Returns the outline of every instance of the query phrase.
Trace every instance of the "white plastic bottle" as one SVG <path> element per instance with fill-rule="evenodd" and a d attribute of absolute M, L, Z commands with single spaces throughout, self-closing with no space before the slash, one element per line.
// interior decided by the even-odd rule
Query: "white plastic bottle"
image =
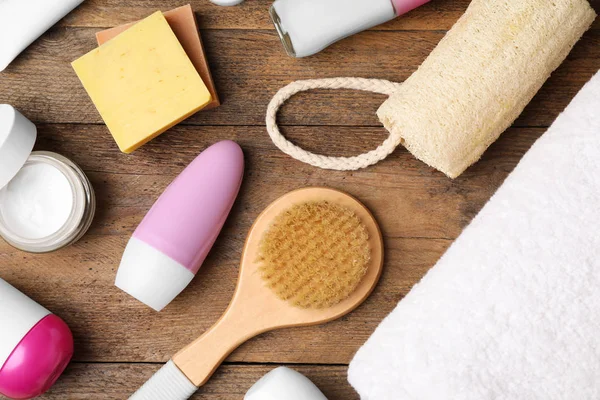
<path fill-rule="evenodd" d="M 430 0 L 276 0 L 270 9 L 270 13 L 286 51 L 292 57 L 306 57 L 317 53 L 337 41 L 346 37 L 391 20 L 429 1 Z"/>
<path fill-rule="evenodd" d="M 72 334 L 65 322 L 12 286 L 0 278 L 0 397 L 5 396 L 12 399 L 31 399 L 47 391 L 59 377 L 71 359 L 74 347 Z"/>

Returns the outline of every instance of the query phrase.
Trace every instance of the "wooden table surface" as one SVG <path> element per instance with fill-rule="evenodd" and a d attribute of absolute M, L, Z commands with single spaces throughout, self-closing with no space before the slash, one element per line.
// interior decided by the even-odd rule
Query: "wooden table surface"
<path fill-rule="evenodd" d="M 250 0 L 238 7 L 220 8 L 204 0 L 190 2 L 196 11 L 215 80 L 224 104 L 219 108 L 197 114 L 130 155 L 121 154 L 70 66 L 70 62 L 95 47 L 95 31 L 142 18 L 158 9 L 167 10 L 186 3 L 172 0 L 88 0 L 23 53 L 5 72 L 0 74 L 0 103 L 11 103 L 38 124 L 39 136 L 35 149 L 55 151 L 74 160 L 85 170 L 96 190 L 98 203 L 96 219 L 86 236 L 75 245 L 51 254 L 31 255 L 0 242 L 0 276 L 66 320 L 75 335 L 76 349 L 73 362 L 53 389 L 42 399 L 125 399 L 179 349 L 212 325 L 225 309 L 234 290 L 244 238 L 253 220 L 266 205 L 292 189 L 314 185 L 325 185 L 347 191 L 362 200 L 373 211 L 385 234 L 386 266 L 379 286 L 362 307 L 343 319 L 321 326 L 272 332 L 253 339 L 234 352 L 206 386 L 200 389 L 194 399 L 238 400 L 259 377 L 278 365 L 290 365 L 313 379 L 330 400 L 350 400 L 359 398 L 346 381 L 347 366 L 355 352 L 381 321 L 436 261 L 494 192 L 534 141 L 539 137 L 581 87 L 600 67 L 600 23 L 596 22 L 515 123 L 486 153 L 484 158 L 454 182 L 414 158 L 403 148 L 376 166 L 356 172 L 334 172 L 313 168 L 285 156 L 271 142 L 263 125 L 267 103 L 278 88 L 296 79 L 355 76 L 401 81 L 409 77 L 467 7 L 469 0 L 436 0 L 398 20 L 344 40 L 316 56 L 297 60 L 285 55 L 267 13 L 271 0 Z M 126 241 L 152 204 L 174 177 L 203 149 L 222 138 L 236 140 L 245 151 L 247 168 L 242 190 L 223 231 L 194 282 L 161 313 L 154 312 L 112 285 Z M 385 97 L 349 91 L 319 92 L 297 96 L 282 111 L 280 120 L 288 137 L 311 150 L 337 155 L 352 155 L 377 146 L 386 136 L 374 113 Z"/>

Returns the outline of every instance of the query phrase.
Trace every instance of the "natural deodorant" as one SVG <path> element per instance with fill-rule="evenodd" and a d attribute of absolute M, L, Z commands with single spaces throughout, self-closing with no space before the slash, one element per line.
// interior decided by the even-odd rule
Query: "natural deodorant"
<path fill-rule="evenodd" d="M 243 152 L 237 144 L 231 141 L 223 141 L 213 145 L 201 153 L 169 186 L 153 206 L 137 228 L 127 245 L 116 277 L 116 286 L 157 311 L 161 310 L 173 300 L 191 281 L 199 269 L 216 239 L 235 201 L 243 178 L 244 164 Z"/>
<path fill-rule="evenodd" d="M 47 391 L 64 371 L 73 354 L 73 337 L 65 322 L 0 278 L 0 394 L 13 399 L 30 399 Z"/>
<path fill-rule="evenodd" d="M 292 57 L 306 57 L 317 53 L 337 41 L 344 38 L 388 21 L 428 2 L 430 0 L 276 0 L 270 9 L 270 13 L 286 51 Z"/>

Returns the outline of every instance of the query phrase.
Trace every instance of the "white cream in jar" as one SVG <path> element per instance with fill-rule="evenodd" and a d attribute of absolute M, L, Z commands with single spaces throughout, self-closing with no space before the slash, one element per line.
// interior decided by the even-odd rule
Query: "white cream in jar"
<path fill-rule="evenodd" d="M 79 167 L 68 159 L 56 153 L 40 151 L 31 152 L 37 133 L 36 126 L 10 105 L 0 104 L 0 235 L 10 244 L 22 250 L 33 252 L 49 252 L 66 246 L 78 240 L 88 229 L 94 216 L 95 200 L 93 189 L 87 177 Z"/>

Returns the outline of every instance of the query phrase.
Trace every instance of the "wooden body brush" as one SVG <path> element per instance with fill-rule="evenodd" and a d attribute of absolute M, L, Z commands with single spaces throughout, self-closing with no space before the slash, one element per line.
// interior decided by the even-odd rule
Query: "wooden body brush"
<path fill-rule="evenodd" d="M 380 230 L 369 210 L 354 198 L 342 192 L 325 188 L 306 188 L 289 193 L 272 203 L 257 219 L 248 235 L 242 257 L 238 282 L 234 296 L 226 312 L 217 323 L 199 338 L 179 352 L 130 398 L 136 400 L 186 400 L 209 379 L 216 369 L 231 352 L 247 340 L 264 332 L 280 328 L 320 324 L 339 318 L 359 306 L 373 290 L 381 274 L 383 261 L 383 244 Z"/>

